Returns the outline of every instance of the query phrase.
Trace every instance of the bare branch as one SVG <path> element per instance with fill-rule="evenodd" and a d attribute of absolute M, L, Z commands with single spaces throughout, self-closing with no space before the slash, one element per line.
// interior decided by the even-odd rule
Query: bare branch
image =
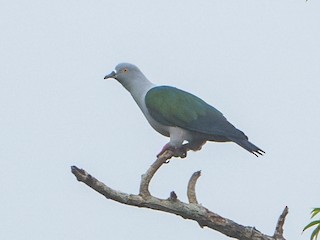
<path fill-rule="evenodd" d="M 194 172 L 190 179 L 188 185 L 187 190 L 187 194 L 189 203 L 191 203 L 198 204 L 198 200 L 197 202 L 195 187 L 197 180 L 201 175 L 201 171 Z"/>
<path fill-rule="evenodd" d="M 178 200 L 175 193 L 171 192 L 169 199 L 162 199 L 152 196 L 148 190 L 150 182 L 155 173 L 166 160 L 171 158 L 173 154 L 169 153 L 165 153 L 156 160 L 142 177 L 140 188 L 140 195 L 129 194 L 114 190 L 90 175 L 85 171 L 74 166 L 71 167 L 72 173 L 76 176 L 77 180 L 84 183 L 107 198 L 123 204 L 157 210 L 174 214 L 180 216 L 185 219 L 190 219 L 195 221 L 202 227 L 207 227 L 218 231 L 227 236 L 243 240 L 277 240 L 274 236 L 269 236 L 262 233 L 253 227 L 243 226 L 219 215 L 198 204 L 194 203 L 187 204 Z M 199 176 L 191 177 L 191 185 L 189 182 L 189 192 L 194 191 L 194 197 L 191 197 L 191 202 L 196 201 L 195 192 L 195 186 L 196 180 L 200 175 Z"/>
<path fill-rule="evenodd" d="M 146 198 L 150 196 L 151 195 L 149 191 L 149 185 L 152 178 L 158 169 L 169 159 L 173 156 L 173 153 L 170 151 L 166 151 L 161 155 L 157 158 L 157 159 L 150 167 L 147 171 L 146 173 L 141 176 L 141 180 L 139 194 L 144 198 Z"/>
<path fill-rule="evenodd" d="M 274 238 L 274 239 L 278 240 L 282 240 L 284 239 L 283 234 L 283 226 L 285 222 L 285 219 L 288 213 L 288 207 L 286 206 L 283 211 L 278 220 L 275 231 L 273 236 Z"/>

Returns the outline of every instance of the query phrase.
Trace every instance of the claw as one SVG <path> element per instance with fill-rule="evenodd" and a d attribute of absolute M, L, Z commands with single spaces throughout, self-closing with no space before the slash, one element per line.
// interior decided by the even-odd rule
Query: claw
<path fill-rule="evenodd" d="M 185 158 L 187 155 L 187 150 L 182 146 L 178 148 L 176 148 L 174 149 L 173 154 L 175 157 Z"/>
<path fill-rule="evenodd" d="M 172 146 L 168 143 L 167 143 L 157 155 L 157 157 L 161 156 L 164 152 L 168 150 L 171 151 L 173 156 L 176 157 L 185 158 L 187 155 L 188 148 L 187 147 L 183 145 L 181 146 L 176 148 Z"/>

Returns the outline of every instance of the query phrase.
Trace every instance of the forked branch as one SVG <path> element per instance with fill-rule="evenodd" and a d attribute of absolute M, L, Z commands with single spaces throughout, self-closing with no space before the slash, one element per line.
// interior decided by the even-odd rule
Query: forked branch
<path fill-rule="evenodd" d="M 207 227 L 217 231 L 227 236 L 243 240 L 285 240 L 283 236 L 283 227 L 286 216 L 288 212 L 287 206 L 279 218 L 274 235 L 272 236 L 265 235 L 253 227 L 245 226 L 239 224 L 229 219 L 223 217 L 209 210 L 198 203 L 196 196 L 195 186 L 197 180 L 200 176 L 200 171 L 194 173 L 190 179 L 187 190 L 187 192 L 189 203 L 185 203 L 179 200 L 175 192 L 171 192 L 169 197 L 166 199 L 162 199 L 155 197 L 150 194 L 149 187 L 150 182 L 155 173 L 162 165 L 164 163 L 174 155 L 169 151 L 168 151 L 159 156 L 158 158 L 150 167 L 145 174 L 142 175 L 139 193 L 138 195 L 125 193 L 112 189 L 92 176 L 84 170 L 72 165 L 71 169 L 72 173 L 76 176 L 77 180 L 84 183 L 107 198 L 118 202 L 124 204 L 133 206 L 153 209 L 170 213 L 180 216 L 185 219 L 190 219 L 195 221 L 202 227 Z"/>

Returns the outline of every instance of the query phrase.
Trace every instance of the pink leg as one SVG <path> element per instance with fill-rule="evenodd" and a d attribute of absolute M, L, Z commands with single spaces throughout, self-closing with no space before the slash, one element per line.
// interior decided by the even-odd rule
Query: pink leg
<path fill-rule="evenodd" d="M 158 157 L 164 153 L 165 151 L 169 150 L 173 151 L 174 149 L 173 145 L 172 147 L 168 142 L 167 144 L 165 144 L 161 151 L 157 154 L 157 158 Z"/>

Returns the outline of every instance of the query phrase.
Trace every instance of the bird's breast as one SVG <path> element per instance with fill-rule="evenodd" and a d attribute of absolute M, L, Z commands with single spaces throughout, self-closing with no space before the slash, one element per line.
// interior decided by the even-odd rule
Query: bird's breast
<path fill-rule="evenodd" d="M 170 135 L 170 130 L 169 132 L 170 127 L 162 124 L 153 119 L 148 110 L 145 103 L 145 96 L 148 90 L 148 89 L 141 93 L 142 94 L 133 95 L 133 97 L 136 102 L 146 118 L 149 123 L 156 131 L 165 136 L 169 137 Z"/>
<path fill-rule="evenodd" d="M 161 134 L 167 137 L 170 137 L 170 127 L 162 124 L 158 122 L 152 118 L 148 111 L 145 113 L 144 111 L 144 114 L 148 121 L 151 126 L 154 129 Z"/>

